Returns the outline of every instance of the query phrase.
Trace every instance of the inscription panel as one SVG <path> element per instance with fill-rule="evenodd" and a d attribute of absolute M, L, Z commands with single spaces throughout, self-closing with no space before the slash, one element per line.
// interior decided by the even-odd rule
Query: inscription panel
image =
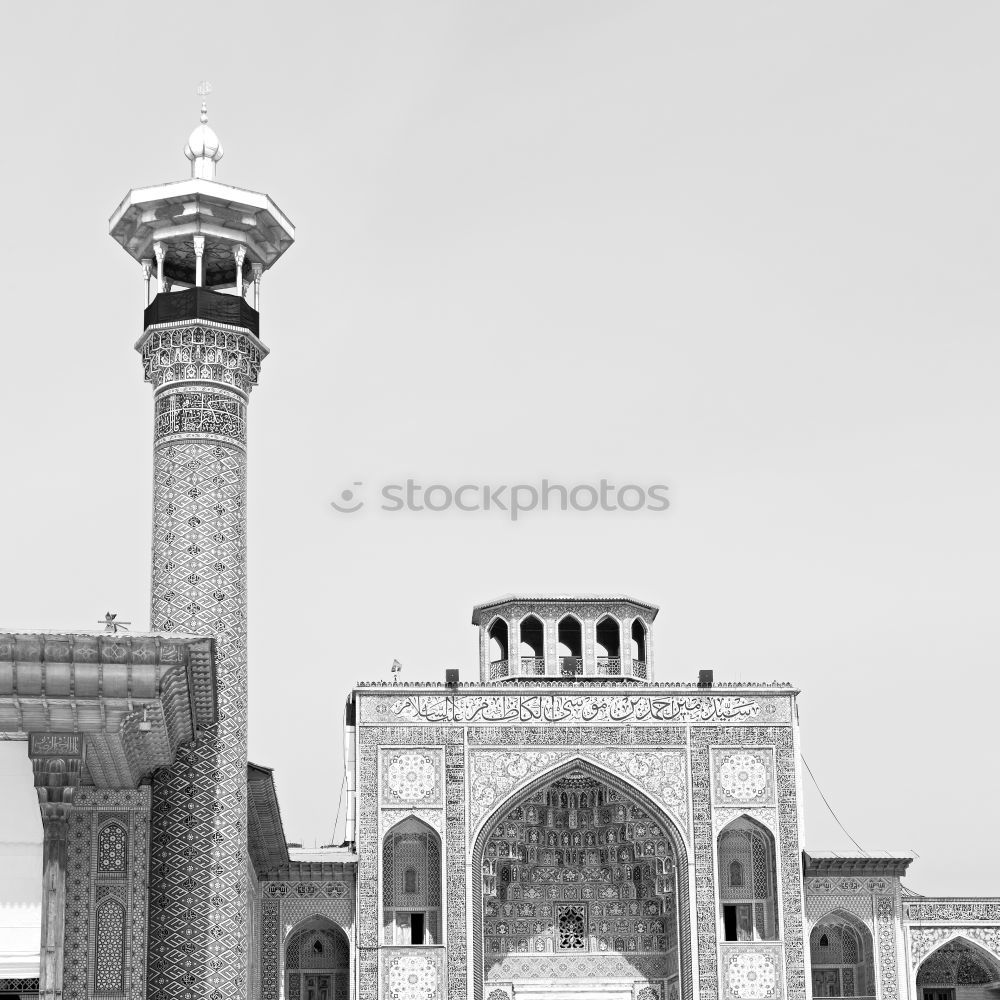
<path fill-rule="evenodd" d="M 443 723 L 494 725 L 539 724 L 657 725 L 669 722 L 678 723 L 780 724 L 790 722 L 789 698 L 752 698 L 733 696 L 638 694 L 616 695 L 590 694 L 578 695 L 523 693 L 498 695 L 482 694 L 421 694 L 401 695 L 394 691 L 385 695 L 364 691 L 360 700 L 361 724 L 387 725 L 396 722 L 439 725 Z"/>

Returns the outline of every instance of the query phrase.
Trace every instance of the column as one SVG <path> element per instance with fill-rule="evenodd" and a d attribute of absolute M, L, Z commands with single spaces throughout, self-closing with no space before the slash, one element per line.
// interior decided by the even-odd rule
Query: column
<path fill-rule="evenodd" d="M 233 250 L 236 268 L 235 275 L 234 286 L 236 293 L 242 297 L 243 291 L 243 265 L 246 253 L 246 248 L 241 245 L 236 245 Z"/>
<path fill-rule="evenodd" d="M 78 734 L 31 733 L 29 750 L 43 825 L 43 884 L 41 916 L 40 979 L 39 992 L 42 1000 L 61 1000 L 63 993 L 63 980 L 66 886 L 66 855 L 68 824 L 74 794 L 80 783 L 83 761 L 83 738 Z"/>
<path fill-rule="evenodd" d="M 263 264 L 254 262 L 251 266 L 253 278 L 254 293 L 253 298 L 253 308 L 258 312 L 260 307 L 260 287 L 263 269 Z"/>
<path fill-rule="evenodd" d="M 203 258 L 205 243 L 205 236 L 196 235 L 192 237 L 196 262 L 195 286 L 200 288 L 203 284 Z"/>
<path fill-rule="evenodd" d="M 158 241 L 153 244 L 153 248 L 157 265 L 157 284 L 158 292 L 162 292 L 166 290 L 164 284 L 164 262 L 166 254 L 166 246 L 162 243 Z"/>
<path fill-rule="evenodd" d="M 140 261 L 142 267 L 145 286 L 145 305 L 148 307 L 151 301 L 151 288 L 152 266 L 153 262 L 151 258 L 145 258 Z"/>

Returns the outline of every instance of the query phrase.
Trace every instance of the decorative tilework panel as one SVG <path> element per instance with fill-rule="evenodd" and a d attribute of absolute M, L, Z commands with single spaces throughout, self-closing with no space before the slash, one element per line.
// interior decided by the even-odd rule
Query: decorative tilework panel
<path fill-rule="evenodd" d="M 84 1000 L 95 993 L 113 993 L 128 1000 L 145 1000 L 146 888 L 148 877 L 148 830 L 149 788 L 133 790 L 79 789 L 68 822 L 63 996 L 68 1000 Z"/>
<path fill-rule="evenodd" d="M 383 995 L 390 1000 L 437 1000 L 445 995 L 444 952 L 440 949 L 382 949 L 383 975 Z"/>
<path fill-rule="evenodd" d="M 279 992 L 279 974 L 280 966 L 279 954 L 280 942 L 280 899 L 265 897 L 262 901 L 261 911 L 260 956 L 260 1000 L 278 1000 Z"/>
<path fill-rule="evenodd" d="M 656 804 L 667 811 L 675 821 L 681 834 L 686 836 L 688 824 L 688 801 L 686 777 L 686 753 L 682 750 L 599 748 L 528 750 L 476 750 L 470 753 L 470 768 L 472 788 L 472 825 L 474 831 L 493 808 L 516 790 L 546 770 L 575 758 L 591 760 L 612 772 L 621 774 L 648 793 Z"/>
<path fill-rule="evenodd" d="M 763 748 L 744 747 L 738 748 L 713 748 L 712 753 L 713 779 L 713 801 L 718 806 L 769 805 L 774 802 L 773 751 Z"/>
<path fill-rule="evenodd" d="M 85 1000 L 89 991 L 91 895 L 93 878 L 92 867 L 93 817 L 90 813 L 73 810 L 68 822 L 65 925 L 64 934 L 64 972 L 63 993 L 67 1000 Z"/>
<path fill-rule="evenodd" d="M 806 907 L 807 925 L 811 928 L 824 916 L 835 911 L 842 911 L 852 914 L 860 919 L 874 933 L 874 909 L 872 897 L 867 895 L 825 895 L 806 895 L 805 899 Z"/>
<path fill-rule="evenodd" d="M 246 454 L 241 446 L 190 432 L 186 438 L 160 442 L 154 453 L 153 540 L 150 619 L 153 628 L 217 636 L 218 722 L 179 752 L 175 764 L 156 772 L 153 785 L 148 993 L 152 1000 L 245 1000 L 248 985 L 247 801 L 246 531 Z M 239 345 L 232 348 L 234 363 L 239 361 Z"/>
<path fill-rule="evenodd" d="M 943 944 L 956 938 L 963 938 L 982 947 L 1000 961 L 1000 927 L 987 928 L 974 926 L 959 927 L 948 926 L 925 928 L 911 927 L 909 931 L 910 943 L 910 957 L 911 969 L 915 972 L 926 957 Z"/>
<path fill-rule="evenodd" d="M 395 748 L 381 751 L 381 800 L 384 805 L 436 806 L 442 804 L 441 772 L 442 768 L 441 750 L 434 748 Z"/>
<path fill-rule="evenodd" d="M 742 817 L 748 817 L 758 822 L 777 837 L 778 833 L 778 820 L 776 807 L 747 807 L 743 808 L 713 808 L 713 829 L 716 835 L 732 822 Z"/>
<path fill-rule="evenodd" d="M 124 991 L 126 951 L 125 926 L 126 918 L 124 905 L 110 897 L 97 906 L 95 920 L 95 993 L 119 993 Z"/>
<path fill-rule="evenodd" d="M 460 728 L 393 725 L 385 728 L 360 727 L 358 731 L 358 924 L 356 928 L 358 977 L 358 1000 L 377 1000 L 384 985 L 384 967 L 379 958 L 386 950 L 379 947 L 380 907 L 377 892 L 381 849 L 379 835 L 380 791 L 378 777 L 379 748 L 445 748 L 444 808 L 446 819 L 446 849 L 450 876 L 447 885 L 445 918 L 448 937 L 448 970 L 441 959 L 441 980 L 454 982 L 453 1000 L 465 1000 L 465 860 L 462 848 L 465 837 L 465 766 L 462 748 L 463 734 Z M 441 949 L 427 949 L 438 953 Z"/>
<path fill-rule="evenodd" d="M 851 877 L 810 877 L 805 880 L 804 890 L 807 896 L 828 894 L 849 895 L 858 894 L 862 895 L 889 894 L 893 892 L 893 881 L 886 878 L 878 877 L 855 878 Z"/>
<path fill-rule="evenodd" d="M 981 921 L 1000 925 L 1000 902 L 961 901 L 948 900 L 933 902 L 907 902 L 904 907 L 907 919 L 913 921 L 946 921 L 969 922 Z"/>
<path fill-rule="evenodd" d="M 777 1000 L 783 996 L 783 980 L 780 944 L 770 944 L 763 942 L 740 944 L 726 942 L 721 945 L 721 962 L 723 978 L 723 996 L 729 1000 Z"/>
<path fill-rule="evenodd" d="M 712 790 L 716 768 L 726 759 L 710 753 L 710 749 L 727 752 L 739 750 L 758 755 L 758 761 L 773 760 L 773 779 L 776 825 L 776 851 L 779 870 L 781 904 L 780 933 L 785 945 L 781 965 L 785 994 L 791 1000 L 804 1000 L 806 994 L 805 951 L 803 916 L 800 903 L 802 887 L 801 864 L 801 845 L 799 840 L 795 754 L 792 731 L 785 727 L 747 727 L 737 731 L 729 727 L 691 727 L 693 813 L 695 836 L 695 877 L 700 991 L 702 1000 L 714 1000 L 721 995 L 717 961 L 717 911 L 713 845 L 715 834 L 712 812 Z M 733 745 L 738 731 L 739 747 Z M 729 987 L 723 982 L 721 992 Z"/>
<path fill-rule="evenodd" d="M 894 898 L 879 895 L 875 900 L 877 940 L 876 944 L 880 979 L 880 1000 L 895 1000 L 899 995 L 899 986 L 897 972 L 896 952 L 898 920 Z"/>

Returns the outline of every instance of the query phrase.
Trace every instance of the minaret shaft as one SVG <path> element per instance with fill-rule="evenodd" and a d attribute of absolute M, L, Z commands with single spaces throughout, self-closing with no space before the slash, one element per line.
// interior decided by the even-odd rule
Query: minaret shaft
<path fill-rule="evenodd" d="M 217 636 L 218 722 L 179 754 L 176 764 L 157 773 L 153 784 L 149 932 L 149 998 L 167 1000 L 245 1000 L 248 971 L 247 825 L 246 480 L 246 403 L 264 351 L 248 330 L 195 320 L 152 327 L 141 346 L 148 378 L 155 386 L 151 627 Z"/>

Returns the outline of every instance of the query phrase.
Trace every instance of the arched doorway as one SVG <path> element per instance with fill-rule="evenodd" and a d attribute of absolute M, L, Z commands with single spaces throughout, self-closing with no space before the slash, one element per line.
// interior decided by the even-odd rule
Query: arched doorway
<path fill-rule="evenodd" d="M 918 969 L 916 980 L 918 1000 L 995 1000 L 997 985 L 1000 981 L 1000 961 L 995 956 L 962 937 L 956 937 L 944 943 L 924 959 Z"/>
<path fill-rule="evenodd" d="M 870 930 L 857 918 L 843 911 L 834 911 L 822 917 L 813 929 L 810 936 L 810 955 L 814 998 L 839 997 L 875 997 L 877 992 L 874 973 L 873 942 Z"/>
<path fill-rule="evenodd" d="M 294 927 L 286 940 L 284 951 L 285 1000 L 348 1000 L 350 989 L 349 979 L 350 947 L 348 939 L 344 932 L 332 922 L 317 915 Z"/>
<path fill-rule="evenodd" d="M 541 991 L 552 1000 L 575 997 L 584 981 L 600 980 L 607 996 L 633 997 L 636 985 L 651 984 L 662 997 L 691 998 L 690 932 L 687 852 L 672 821 L 636 788 L 592 763 L 579 759 L 549 773 L 514 795 L 492 815 L 479 833 L 474 850 L 475 998 L 481 1000 L 498 984 L 510 985 L 515 999 Z"/>

